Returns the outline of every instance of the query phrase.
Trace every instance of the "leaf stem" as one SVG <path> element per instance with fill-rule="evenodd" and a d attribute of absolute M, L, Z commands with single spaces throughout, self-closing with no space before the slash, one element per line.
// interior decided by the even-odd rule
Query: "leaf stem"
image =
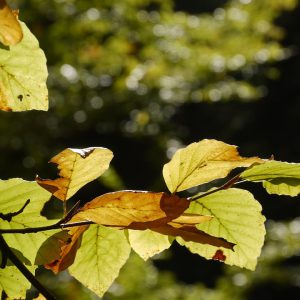
<path fill-rule="evenodd" d="M 195 201 L 199 199 L 207 196 L 217 192 L 221 190 L 224 190 L 232 187 L 234 185 L 242 182 L 244 181 L 240 181 L 240 174 L 238 174 L 232 178 L 226 182 L 226 183 L 219 187 L 215 189 L 209 191 L 200 195 L 195 195 L 191 197 L 188 197 L 187 200 L 191 201 Z"/>
<path fill-rule="evenodd" d="M 2 253 L 4 253 L 7 257 L 18 269 L 34 287 L 47 299 L 50 300 L 55 300 L 56 298 L 43 286 L 18 258 L 8 245 L 2 235 L 0 235 L 0 248 Z"/>

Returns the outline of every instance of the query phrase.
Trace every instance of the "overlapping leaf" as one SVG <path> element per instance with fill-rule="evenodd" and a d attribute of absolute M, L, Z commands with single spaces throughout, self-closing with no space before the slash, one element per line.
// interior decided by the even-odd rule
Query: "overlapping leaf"
<path fill-rule="evenodd" d="M 107 193 L 94 199 L 86 204 L 76 215 L 76 217 L 92 221 L 98 224 L 123 228 L 137 229 L 141 230 L 161 226 L 182 215 L 189 205 L 189 201 L 185 199 L 182 199 L 175 195 L 168 195 L 164 193 L 160 193 L 137 191 L 121 191 L 119 192 Z"/>
<path fill-rule="evenodd" d="M 40 213 L 44 205 L 50 198 L 51 194 L 42 188 L 35 182 L 26 181 L 18 178 L 7 180 L 0 180 L 0 191 L 1 195 L 0 200 L 0 210 L 3 215 L 0 219 L 0 229 L 11 229 L 43 226 L 55 223 L 55 221 L 50 221 L 40 215 Z M 5 238 L 10 247 L 12 247 L 22 252 L 25 257 L 29 260 L 31 264 L 34 264 L 37 251 L 45 240 L 56 231 L 46 231 L 44 232 L 21 234 L 6 234 Z M 10 221 L 3 219 L 5 215 L 19 211 L 28 199 L 30 200 L 29 204 L 25 207 L 23 212 L 15 216 Z"/>
<path fill-rule="evenodd" d="M 163 175 L 168 188 L 172 193 L 182 191 L 201 184 L 217 179 L 222 178 L 227 176 L 232 169 L 239 167 L 248 167 L 255 163 L 260 163 L 264 161 L 257 157 L 245 158 L 240 156 L 236 146 L 231 145 L 215 140 L 209 140 L 205 139 L 197 143 L 193 143 L 186 147 L 177 151 L 174 155 L 170 162 L 163 166 Z"/>
<path fill-rule="evenodd" d="M 58 274 L 57 273 L 66 269 L 73 263 L 77 252 L 80 246 L 83 233 L 88 229 L 89 225 L 84 225 L 72 228 L 68 233 L 69 238 L 63 240 L 59 243 L 55 242 L 55 248 L 57 252 L 55 257 L 53 257 L 53 252 L 48 249 L 49 253 L 47 256 L 48 260 L 45 266 L 47 269 L 51 269 L 54 273 Z M 46 253 L 47 249 L 44 250 Z"/>
<path fill-rule="evenodd" d="M 121 192 L 109 193 L 101 196 L 94 199 L 85 205 L 75 216 L 77 219 L 88 220 L 103 225 L 113 227 L 140 230 L 150 229 L 159 233 L 174 236 L 180 236 L 187 241 L 192 241 L 202 243 L 206 243 L 232 249 L 233 244 L 222 239 L 211 236 L 197 229 L 194 225 L 204 222 L 210 221 L 211 217 L 203 215 L 195 214 L 184 215 L 184 211 L 189 207 L 190 202 L 175 195 L 169 195 L 165 193 L 158 193 L 134 191 L 119 191 Z"/>
<path fill-rule="evenodd" d="M 296 196 L 300 193 L 300 164 L 283 162 L 279 161 L 270 161 L 263 164 L 251 167 L 243 172 L 240 177 L 247 180 L 252 181 L 256 181 L 263 182 L 263 186 L 264 186 L 268 193 L 273 194 L 283 195 Z"/>
<path fill-rule="evenodd" d="M 185 245 L 191 252 L 196 253 L 208 259 L 216 259 L 221 260 L 230 265 L 234 265 L 247 268 L 253 270 L 255 267 L 263 245 L 265 232 L 264 223 L 265 219 L 261 212 L 261 206 L 248 191 L 237 189 L 228 189 L 209 195 L 190 204 L 189 212 L 200 214 L 209 214 L 214 217 L 210 222 L 198 224 L 197 228 L 211 235 L 225 238 L 226 240 L 235 244 L 234 251 L 209 245 L 204 245 L 191 242 L 184 242 L 181 238 L 177 238 L 180 244 Z"/>
<path fill-rule="evenodd" d="M 48 110 L 48 91 L 46 85 L 46 80 L 48 75 L 45 56 L 43 51 L 39 47 L 39 43 L 29 30 L 24 23 L 20 22 L 23 33 L 23 39 L 17 44 L 9 47 L 9 49 L 0 48 L 0 109 L 7 111 L 22 111 L 35 109 L 38 110 Z"/>
<path fill-rule="evenodd" d="M 145 260 L 169 248 L 173 240 L 173 238 L 167 235 L 163 235 L 152 230 L 148 230 L 143 231 L 135 230 L 128 230 L 129 242 L 132 248 L 139 256 Z"/>
<path fill-rule="evenodd" d="M 110 286 L 119 273 L 119 271 L 128 259 L 130 252 L 130 246 L 125 235 L 124 231 L 117 230 L 98 225 L 91 225 L 89 229 L 84 233 L 81 246 L 77 253 L 74 264 L 69 268 L 70 274 L 91 290 L 101 297 Z"/>
<path fill-rule="evenodd" d="M 100 147 L 89 147 L 91 148 L 79 149 L 74 149 L 68 148 L 61 152 L 49 161 L 56 164 L 59 170 L 59 178 L 53 180 L 49 179 L 42 179 L 37 176 L 36 180 L 41 186 L 53 194 L 54 196 L 63 201 L 67 200 L 72 196 L 82 187 L 93 180 L 97 178 L 107 170 L 109 166 L 109 164 L 113 157 L 112 152 L 108 149 Z"/>
<path fill-rule="evenodd" d="M 20 42 L 23 36 L 22 29 L 18 20 L 17 16 L 17 12 L 11 10 L 8 6 L 6 2 L 6 0 L 0 0 L 0 42 L 5 45 L 7 46 L 12 45 L 14 45 Z"/>

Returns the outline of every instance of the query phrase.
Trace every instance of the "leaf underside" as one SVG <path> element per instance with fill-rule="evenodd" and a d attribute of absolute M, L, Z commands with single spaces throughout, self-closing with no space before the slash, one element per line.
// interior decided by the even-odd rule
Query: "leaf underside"
<path fill-rule="evenodd" d="M 0 110 L 9 111 L 43 110 L 48 110 L 48 90 L 46 84 L 48 74 L 44 52 L 39 47 L 39 43 L 29 30 L 24 23 L 20 22 L 23 33 L 23 40 L 17 44 L 6 49 L 0 48 Z"/>
<path fill-rule="evenodd" d="M 220 191 L 202 198 L 192 203 L 188 211 L 193 213 L 204 214 L 209 214 L 214 217 L 210 222 L 199 224 L 197 228 L 211 235 L 225 238 L 226 240 L 235 244 L 233 252 L 222 247 L 216 247 L 209 245 L 198 244 L 191 242 L 186 242 L 179 238 L 176 239 L 181 245 L 185 245 L 191 252 L 196 253 L 208 259 L 219 259 L 230 265 L 234 265 L 254 270 L 264 241 L 265 232 L 264 223 L 265 219 L 261 212 L 261 205 L 253 198 L 252 194 L 247 191 L 238 189 L 229 189 Z"/>
<path fill-rule="evenodd" d="M 290 163 L 278 161 L 270 161 L 263 164 L 255 166 L 246 170 L 241 174 L 241 178 L 245 179 L 249 181 L 262 182 L 264 187 L 268 193 L 273 194 L 283 195 L 296 196 L 300 193 L 300 164 L 294 163 Z"/>

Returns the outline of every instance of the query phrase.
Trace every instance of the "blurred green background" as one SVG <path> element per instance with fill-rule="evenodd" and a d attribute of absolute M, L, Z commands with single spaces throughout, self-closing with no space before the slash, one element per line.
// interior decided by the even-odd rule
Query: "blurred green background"
<path fill-rule="evenodd" d="M 49 76 L 50 110 L 45 112 L 0 113 L 1 178 L 21 177 L 32 181 L 37 173 L 44 178 L 54 176 L 56 170 L 46 163 L 55 154 L 68 147 L 102 146 L 110 148 L 115 154 L 111 171 L 79 192 L 71 202 L 80 199 L 87 201 L 102 193 L 120 189 L 166 190 L 161 173 L 162 167 L 178 148 L 204 138 L 212 138 L 240 146 L 241 155 L 257 155 L 268 158 L 273 154 L 277 160 L 300 162 L 299 120 L 300 110 L 300 55 L 300 3 L 295 0 L 234 0 L 230 1 L 212 0 L 125 0 L 121 1 L 113 0 L 11 0 L 8 4 L 20 9 L 20 17 L 37 37 L 48 59 Z M 218 262 L 205 260 L 176 245 L 151 261 L 144 262 L 134 254 L 122 270 L 120 276 L 103 299 L 149 299 L 187 300 L 202 299 L 297 299 L 300 291 L 300 198 L 269 196 L 262 188 L 249 184 L 242 187 L 248 188 L 263 205 L 263 211 L 267 218 L 267 240 L 255 272 L 225 266 Z M 49 272 L 40 270 L 39 278 L 62 299 L 98 299 L 95 295 L 85 289 L 65 272 L 56 277 Z M 51 217 L 56 217 L 61 209 L 59 203 L 53 201 L 44 211 Z M 33 290 L 28 297 L 35 295 Z"/>

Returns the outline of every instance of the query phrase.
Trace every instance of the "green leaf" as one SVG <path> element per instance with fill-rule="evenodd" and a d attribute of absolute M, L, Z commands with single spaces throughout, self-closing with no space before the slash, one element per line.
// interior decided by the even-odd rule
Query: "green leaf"
<path fill-rule="evenodd" d="M 254 270 L 264 242 L 265 230 L 264 224 L 265 218 L 261 213 L 261 206 L 248 191 L 237 189 L 229 189 L 217 192 L 202 198 L 196 201 L 191 203 L 188 212 L 208 215 L 209 214 L 215 217 L 209 222 L 199 224 L 197 228 L 211 235 L 224 238 L 228 241 L 236 244 L 233 251 L 223 248 L 219 248 L 209 245 L 204 245 L 191 242 L 185 242 L 180 238 L 176 238 L 179 243 L 186 246 L 191 252 L 196 253 L 208 259 L 219 259 L 230 265 L 234 265 Z"/>
<path fill-rule="evenodd" d="M 254 166 L 246 170 L 242 173 L 240 177 L 249 181 L 259 182 L 263 182 L 264 187 L 268 193 L 273 194 L 283 195 L 296 196 L 300 193 L 300 164 L 295 163 L 291 163 L 276 161 L 271 161 L 260 165 Z"/>
<path fill-rule="evenodd" d="M 124 231 L 120 231 L 115 229 L 107 228 L 100 225 L 91 225 L 89 229 L 84 233 L 81 246 L 77 253 L 74 264 L 69 268 L 70 274 L 91 290 L 101 297 L 108 289 L 118 275 L 121 268 L 124 265 L 128 258 L 130 253 L 130 246 L 125 235 Z"/>
<path fill-rule="evenodd" d="M 4 289 L 4 292 L 8 295 L 9 299 L 25 299 L 26 297 L 26 290 L 30 288 L 31 284 L 15 266 L 7 266 L 3 269 L 0 268 L 0 295 Z M 33 274 L 34 270 L 35 272 L 36 266 L 27 266 L 27 267 Z"/>
<path fill-rule="evenodd" d="M 145 260 L 169 248 L 171 245 L 173 238 L 154 232 L 148 229 L 144 231 L 134 230 L 128 230 L 129 240 L 130 244 L 132 248 L 139 256 Z"/>
<path fill-rule="evenodd" d="M 209 140 L 205 139 L 197 143 L 193 143 L 184 148 L 177 151 L 169 163 L 165 164 L 163 170 L 163 175 L 168 188 L 172 193 L 182 191 L 198 185 L 206 183 L 216 179 L 223 178 L 227 176 L 232 169 L 239 167 L 248 167 L 255 163 L 260 163 L 264 161 L 257 157 L 245 158 L 241 157 L 238 152 L 236 146 L 231 145 L 215 140 Z"/>
<path fill-rule="evenodd" d="M 46 84 L 46 81 L 48 74 L 44 52 L 39 48 L 39 44 L 37 40 L 24 23 L 20 22 L 23 33 L 23 38 L 21 42 L 7 49 L 9 50 L 0 48 L 0 109 L 8 111 L 43 110 L 48 110 L 48 92 Z"/>
<path fill-rule="evenodd" d="M 43 189 L 35 182 L 26 181 L 18 178 L 7 180 L 0 180 L 0 210 L 3 215 L 0 219 L 0 229 L 10 229 L 34 227 L 49 225 L 57 222 L 52 220 L 51 221 L 40 215 L 40 213 L 44 205 L 50 198 L 51 194 Z M 29 260 L 31 264 L 34 264 L 37 251 L 45 240 L 56 231 L 48 231 L 46 232 L 24 234 L 5 234 L 5 239 L 9 245 L 9 246 L 18 250 Z M 20 210 L 28 199 L 30 199 L 29 204 L 25 207 L 23 212 L 17 215 L 12 217 L 11 221 L 1 219 L 7 214 Z"/>
<path fill-rule="evenodd" d="M 54 180 L 48 179 L 44 179 L 37 177 L 36 180 L 41 186 L 53 194 L 54 196 L 63 201 L 67 200 L 72 196 L 81 188 L 88 183 L 102 175 L 108 168 L 109 164 L 113 157 L 113 153 L 108 149 L 100 147 L 89 147 L 91 148 L 79 149 L 75 149 L 67 148 L 52 158 L 50 162 L 57 164 L 60 177 Z"/>

